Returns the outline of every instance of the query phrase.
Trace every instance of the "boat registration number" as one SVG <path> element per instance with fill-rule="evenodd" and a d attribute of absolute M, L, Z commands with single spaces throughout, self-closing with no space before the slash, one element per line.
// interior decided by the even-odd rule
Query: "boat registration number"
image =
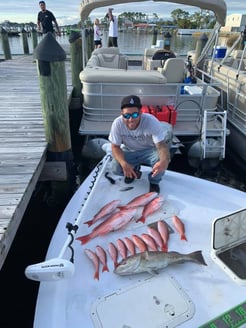
<path fill-rule="evenodd" d="M 200 328 L 235 328 L 242 327 L 242 325 L 246 323 L 246 301 L 242 303 L 233 308 L 217 317 L 214 319 L 199 327 Z"/>

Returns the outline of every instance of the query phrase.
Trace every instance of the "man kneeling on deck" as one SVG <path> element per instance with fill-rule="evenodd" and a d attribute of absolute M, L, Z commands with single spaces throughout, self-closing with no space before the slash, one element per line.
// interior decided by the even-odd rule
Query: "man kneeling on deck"
<path fill-rule="evenodd" d="M 131 183 L 133 180 L 141 177 L 140 165 L 152 166 L 152 170 L 149 174 L 148 178 L 150 183 L 150 191 L 160 192 L 159 184 L 170 162 L 170 156 L 169 149 L 165 141 L 165 135 L 163 127 L 161 123 L 157 118 L 150 114 L 141 113 L 141 102 L 139 97 L 134 95 L 130 95 L 122 99 L 121 106 L 121 115 L 115 119 L 112 125 L 109 137 L 112 147 L 112 151 L 114 159 L 112 165 L 113 172 L 118 175 L 125 175 L 125 183 Z"/>

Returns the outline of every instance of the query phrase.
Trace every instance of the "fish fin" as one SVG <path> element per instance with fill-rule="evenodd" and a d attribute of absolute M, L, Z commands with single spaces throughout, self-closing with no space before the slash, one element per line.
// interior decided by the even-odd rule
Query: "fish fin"
<path fill-rule="evenodd" d="M 81 243 L 83 245 L 90 241 L 91 239 L 90 234 L 82 236 L 81 237 L 77 237 L 76 240 L 79 240 Z"/>
<path fill-rule="evenodd" d="M 107 264 L 105 264 L 102 269 L 102 272 L 106 272 L 105 271 L 109 272 L 109 268 L 108 268 Z"/>
<path fill-rule="evenodd" d="M 83 223 L 86 224 L 87 224 L 89 228 L 93 223 L 93 220 L 89 220 Z"/>
<path fill-rule="evenodd" d="M 136 220 L 136 222 L 140 222 L 145 223 L 145 218 L 146 217 L 142 216 Z"/>
<path fill-rule="evenodd" d="M 158 271 L 153 269 L 149 269 L 148 271 L 147 269 L 147 272 L 154 276 L 154 275 L 158 275 L 160 273 Z"/>

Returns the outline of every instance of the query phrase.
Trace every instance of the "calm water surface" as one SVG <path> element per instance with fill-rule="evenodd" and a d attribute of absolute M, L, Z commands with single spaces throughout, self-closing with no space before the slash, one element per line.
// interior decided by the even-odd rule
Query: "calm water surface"
<path fill-rule="evenodd" d="M 126 53 L 133 53 L 142 54 L 145 48 L 151 47 L 153 38 L 152 34 L 143 33 L 135 32 L 119 32 L 118 43 L 121 52 Z M 176 52 L 182 55 L 186 55 L 189 50 L 195 49 L 197 38 L 190 36 L 173 36 L 171 39 L 171 48 Z M 17 37 L 9 37 L 9 42 L 10 50 L 12 55 L 17 55 L 24 54 L 22 36 Z M 65 50 L 69 50 L 69 35 L 63 35 L 56 39 L 61 46 L 65 48 Z M 32 38 L 28 37 L 29 54 L 33 54 L 33 49 Z M 107 32 L 104 32 L 102 39 L 103 46 L 107 46 Z M 0 56 L 3 57 L 3 50 L 1 36 L 0 39 Z M 158 35 L 156 40 L 163 40 L 163 35 Z M 38 42 L 42 41 L 42 37 L 38 37 Z"/>

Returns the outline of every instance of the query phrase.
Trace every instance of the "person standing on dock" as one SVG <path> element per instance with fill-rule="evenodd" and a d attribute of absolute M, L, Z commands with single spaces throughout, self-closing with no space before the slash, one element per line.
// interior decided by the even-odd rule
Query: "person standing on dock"
<path fill-rule="evenodd" d="M 99 19 L 97 17 L 94 22 L 94 42 L 95 50 L 96 48 L 100 48 L 102 47 L 102 43 L 101 39 L 102 33 L 100 29 L 99 23 Z"/>
<path fill-rule="evenodd" d="M 106 13 L 106 18 L 109 19 L 110 23 L 109 24 L 108 43 L 108 47 L 118 47 L 118 20 L 116 16 L 112 14 L 112 12 L 113 8 L 109 8 L 108 11 L 107 15 Z"/>
<path fill-rule="evenodd" d="M 53 25 L 54 22 L 57 32 L 57 33 L 59 36 L 61 35 L 59 27 L 56 19 L 53 13 L 50 11 L 46 9 L 46 5 L 45 1 L 39 1 L 39 5 L 41 9 L 42 10 L 38 13 L 37 22 L 38 31 L 42 31 L 43 34 L 50 32 L 54 34 L 55 32 Z"/>
<path fill-rule="evenodd" d="M 114 120 L 112 124 L 109 136 L 109 140 L 111 143 L 112 152 L 114 159 L 112 163 L 112 170 L 115 175 L 123 175 L 125 178 L 125 183 L 130 183 L 141 177 L 140 165 L 146 165 L 152 168 L 148 175 L 148 179 L 150 184 L 149 191 L 159 193 L 160 189 L 159 184 L 170 162 L 170 154 L 166 139 L 169 137 L 165 133 L 160 121 L 154 116 L 149 114 L 141 113 L 141 102 L 139 97 L 135 95 L 130 95 L 123 98 L 121 104 L 121 115 Z"/>

